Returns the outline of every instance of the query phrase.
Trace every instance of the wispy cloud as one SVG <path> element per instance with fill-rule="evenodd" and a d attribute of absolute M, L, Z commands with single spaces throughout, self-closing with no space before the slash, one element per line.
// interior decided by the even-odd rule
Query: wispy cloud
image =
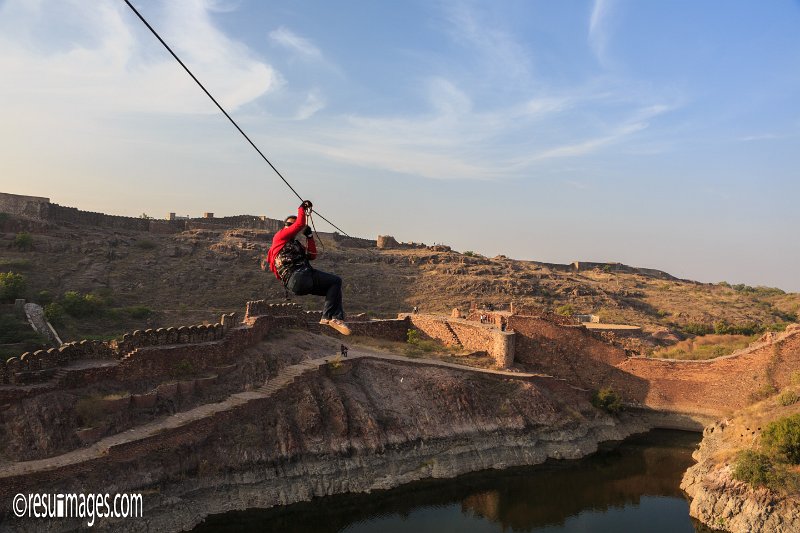
<path fill-rule="evenodd" d="M 307 94 L 305 100 L 298 110 L 295 116 L 295 120 L 305 120 L 309 118 L 325 107 L 326 103 L 324 98 L 318 90 L 314 89 Z"/>
<path fill-rule="evenodd" d="M 469 3 L 459 2 L 445 2 L 445 19 L 450 37 L 457 43 L 469 48 L 482 65 L 484 71 L 490 73 L 493 80 L 512 79 L 518 82 L 530 81 L 532 68 L 531 52 L 516 39 L 511 32 L 491 22 L 488 15 Z"/>
<path fill-rule="evenodd" d="M 298 35 L 284 26 L 270 32 L 269 36 L 272 41 L 308 59 L 321 60 L 323 57 L 321 51 L 309 40 Z"/>
<path fill-rule="evenodd" d="M 600 63 L 607 66 L 611 60 L 608 54 L 608 48 L 612 30 L 611 25 L 612 15 L 614 8 L 614 0 L 595 0 L 589 20 L 588 41 L 593 52 Z"/>
<path fill-rule="evenodd" d="M 757 141 L 772 140 L 780 139 L 786 137 L 785 135 L 781 135 L 768 133 L 762 134 L 756 134 L 744 136 L 737 139 L 738 141 L 747 142 Z"/>
<path fill-rule="evenodd" d="M 399 172 L 436 179 L 500 180 L 530 175 L 543 166 L 558 160 L 568 161 L 591 156 L 613 145 L 625 143 L 650 126 L 651 120 L 674 109 L 672 105 L 642 103 L 638 101 L 620 101 L 623 95 L 613 91 L 599 97 L 593 87 L 568 94 L 556 94 L 507 105 L 491 110 L 477 112 L 467 92 L 452 80 L 437 77 L 426 85 L 431 106 L 430 112 L 414 116 L 372 117 L 351 115 L 337 122 L 320 125 L 313 136 L 308 136 L 301 141 L 302 149 L 338 161 L 384 171 Z M 594 110 L 586 117 L 581 115 L 587 106 Z M 604 118 L 598 121 L 596 115 L 602 111 Z"/>

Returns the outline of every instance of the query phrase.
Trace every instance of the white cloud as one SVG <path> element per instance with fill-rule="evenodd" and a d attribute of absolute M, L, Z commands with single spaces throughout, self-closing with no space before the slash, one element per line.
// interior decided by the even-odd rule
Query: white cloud
<path fill-rule="evenodd" d="M 304 57 L 316 60 L 322 60 L 322 53 L 312 42 L 296 34 L 287 28 L 281 27 L 269 33 L 270 39 L 276 43 L 299 54 Z"/>
<path fill-rule="evenodd" d="M 304 102 L 298 110 L 295 116 L 295 120 L 305 120 L 309 118 L 325 107 L 326 103 L 324 98 L 318 90 L 314 89 L 308 93 Z"/>
<path fill-rule="evenodd" d="M 0 85 L 0 94 L 6 102 L 13 101 L 16 108 L 65 107 L 72 106 L 75 112 L 93 116 L 105 113 L 140 112 L 201 113 L 217 112 L 214 106 L 156 40 L 123 4 L 47 0 L 31 3 L 20 0 L 8 0 L 0 10 L 0 66 L 6 79 L 15 81 Z M 243 45 L 228 38 L 213 25 L 209 12 L 214 6 L 199 0 L 185 0 L 178 2 L 167 2 L 160 13 L 143 13 L 193 72 L 225 107 L 233 110 L 263 95 L 282 83 L 280 75 L 269 65 L 259 60 Z"/>

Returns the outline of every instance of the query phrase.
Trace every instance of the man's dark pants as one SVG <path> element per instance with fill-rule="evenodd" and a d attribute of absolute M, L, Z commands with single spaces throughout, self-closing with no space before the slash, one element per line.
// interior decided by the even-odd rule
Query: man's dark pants
<path fill-rule="evenodd" d="M 325 296 L 322 317 L 326 319 L 336 318 L 344 321 L 344 313 L 342 301 L 342 279 L 338 276 L 323 272 L 312 268 L 296 271 L 292 273 L 287 283 L 287 288 L 299 296 L 311 294 L 319 296 Z"/>

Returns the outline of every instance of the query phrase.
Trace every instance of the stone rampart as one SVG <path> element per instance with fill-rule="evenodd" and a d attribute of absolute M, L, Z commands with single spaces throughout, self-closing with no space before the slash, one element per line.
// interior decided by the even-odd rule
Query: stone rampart
<path fill-rule="evenodd" d="M 657 409 L 670 408 L 679 410 L 721 413 L 743 408 L 769 391 L 776 391 L 796 381 L 800 366 L 800 325 L 791 325 L 784 334 L 768 334 L 764 341 L 729 356 L 697 361 L 669 360 L 641 357 L 631 357 L 619 365 L 620 369 L 639 379 L 647 380 L 649 386 L 648 393 L 643 400 L 647 405 Z"/>
<path fill-rule="evenodd" d="M 512 366 L 515 354 L 515 333 L 503 331 L 496 327 L 473 322 L 461 319 L 448 319 L 447 322 L 463 347 L 468 350 L 485 352 L 494 359 L 499 368 L 508 368 Z"/>
<path fill-rule="evenodd" d="M 297 304 L 269 304 L 263 301 L 247 302 L 246 326 L 237 325 L 236 313 L 224 314 L 219 323 L 143 330 L 138 330 L 111 341 L 96 341 L 88 340 L 66 343 L 59 348 L 25 353 L 18 357 L 13 357 L 4 362 L 0 361 L 0 384 L 21 385 L 51 380 L 55 375 L 55 371 L 75 361 L 95 360 L 122 361 L 127 374 L 120 374 L 119 380 L 132 380 L 129 366 L 135 362 L 152 371 L 168 371 L 176 354 L 192 353 L 192 361 L 197 357 L 212 362 L 226 359 L 237 350 L 244 349 L 260 341 L 269 329 L 278 323 L 282 327 L 305 327 L 308 322 L 319 322 L 320 312 L 307 312 Z M 399 337 L 401 325 L 377 324 L 361 328 L 394 338 Z"/>
<path fill-rule="evenodd" d="M 230 329 L 234 327 L 236 319 L 236 313 L 222 315 L 221 322 L 213 325 L 200 325 L 140 330 L 124 335 L 118 340 L 106 341 L 84 340 L 62 344 L 58 349 L 54 348 L 24 353 L 20 356 L 10 358 L 4 362 L 0 360 L 0 384 L 12 384 L 31 383 L 50 379 L 53 375 L 53 370 L 79 360 L 105 360 L 114 361 L 122 358 L 134 350 L 145 347 L 200 343 L 221 340 Z"/>
<path fill-rule="evenodd" d="M 283 221 L 260 216 L 244 215 L 234 215 L 234 216 L 207 218 L 195 218 L 177 221 L 187 230 L 200 229 L 216 230 L 234 228 L 260 229 L 275 232 L 283 228 Z"/>
<path fill-rule="evenodd" d="M 173 233 L 191 229 L 217 229 L 240 228 L 262 229 L 270 231 L 277 231 L 283 227 L 283 221 L 262 216 L 242 215 L 233 216 L 169 220 L 110 215 L 104 213 L 87 211 L 51 203 L 49 198 L 18 195 L 0 192 L 0 213 L 5 213 L 22 219 L 59 224 L 70 224 L 162 233 Z M 358 242 L 368 240 L 362 239 L 353 239 Z M 374 241 L 370 241 L 374 248 Z"/>
<path fill-rule="evenodd" d="M 448 318 L 438 316 L 417 314 L 400 314 L 400 318 L 408 318 L 412 325 L 427 337 L 439 340 L 446 346 L 460 346 L 467 350 L 484 352 L 494 359 L 497 365 L 502 368 L 510 367 L 513 363 L 515 350 L 515 339 L 513 333 L 501 331 L 499 328 L 462 319 Z"/>
<path fill-rule="evenodd" d="M 347 324 L 350 328 L 353 335 L 364 336 L 389 340 L 399 342 L 407 342 L 407 333 L 411 326 L 411 321 L 406 317 L 398 319 L 390 319 L 363 321 L 348 321 Z"/>
<path fill-rule="evenodd" d="M 422 249 L 429 248 L 423 243 L 414 243 L 398 242 L 393 236 L 383 235 L 378 235 L 374 245 L 380 249 Z"/>
<path fill-rule="evenodd" d="M 481 316 L 485 316 L 486 324 L 490 324 L 498 328 L 504 329 L 507 327 L 508 323 L 509 312 L 503 311 L 490 311 L 483 309 L 474 308 L 469 310 L 466 318 L 467 320 L 480 323 Z"/>
<path fill-rule="evenodd" d="M 48 220 L 58 223 L 67 223 L 79 225 L 85 225 L 109 228 L 125 229 L 137 231 L 149 231 L 150 227 L 150 219 L 103 214 L 105 213 L 92 212 L 80 210 L 76 208 L 61 206 L 50 202 L 47 216 Z"/>
<path fill-rule="evenodd" d="M 375 240 L 345 236 L 334 232 L 332 235 L 335 242 L 341 246 L 347 248 L 359 248 L 364 249 L 375 248 L 377 244 L 376 240 Z"/>
<path fill-rule="evenodd" d="M 398 318 L 408 317 L 414 328 L 420 332 L 424 338 L 440 340 L 445 346 L 451 347 L 460 346 L 460 343 L 453 330 L 448 326 L 446 317 L 424 314 L 399 314 Z"/>
<path fill-rule="evenodd" d="M 562 325 L 540 317 L 511 315 L 508 326 L 516 333 L 515 359 L 529 370 L 541 372 L 564 379 L 575 385 L 589 389 L 612 388 L 622 394 L 626 401 L 656 409 L 715 416 L 744 407 L 770 391 L 779 390 L 796 380 L 800 367 L 800 325 L 790 325 L 784 334 L 767 334 L 761 342 L 731 355 L 708 360 L 668 360 L 635 356 L 630 358 L 622 348 L 603 341 L 598 335 L 578 325 Z"/>
<path fill-rule="evenodd" d="M 31 219 L 39 221 L 45 221 L 48 217 L 48 208 L 50 204 L 49 198 L 28 196 L 5 193 L 0 193 L 0 213 L 6 213 L 12 216 Z"/>
<path fill-rule="evenodd" d="M 611 375 L 622 374 L 615 366 L 625 361 L 627 357 L 623 349 L 604 342 L 580 325 L 559 324 L 544 317 L 513 315 L 508 318 L 508 328 L 516 332 L 516 360 L 531 369 L 566 379 L 581 387 L 598 389 L 614 382 Z"/>
<path fill-rule="evenodd" d="M 287 316 L 295 317 L 299 320 L 305 320 L 305 310 L 298 304 L 291 302 L 276 304 L 269 303 L 264 300 L 247 301 L 244 320 L 246 323 L 255 317 L 262 316 L 271 316 L 275 317 L 280 316 L 284 317 Z"/>
<path fill-rule="evenodd" d="M 392 249 L 401 247 L 399 242 L 392 236 L 378 235 L 377 237 L 376 244 L 377 248 L 382 249 Z"/>
<path fill-rule="evenodd" d="M 665 272 L 654 269 L 629 266 L 621 263 L 608 263 L 580 261 L 575 261 L 570 265 L 576 271 L 584 271 L 598 269 L 608 272 L 622 272 L 642 275 L 667 280 L 676 280 L 679 279 Z"/>

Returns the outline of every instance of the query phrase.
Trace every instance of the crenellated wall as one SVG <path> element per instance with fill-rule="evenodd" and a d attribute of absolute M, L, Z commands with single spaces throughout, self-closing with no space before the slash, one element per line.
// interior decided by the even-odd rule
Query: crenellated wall
<path fill-rule="evenodd" d="M 245 324 L 250 321 L 253 317 L 264 316 L 288 316 L 295 317 L 299 320 L 304 320 L 307 314 L 300 305 L 293 302 L 274 304 L 269 303 L 264 300 L 247 301 L 244 320 Z"/>
<path fill-rule="evenodd" d="M 285 327 L 306 327 L 309 322 L 318 322 L 322 313 L 318 311 L 305 311 L 300 305 L 293 303 L 272 304 L 260 300 L 247 302 L 244 325 L 237 323 L 236 313 L 223 314 L 219 323 L 143 330 L 138 330 L 111 341 L 94 341 L 88 340 L 66 343 L 58 349 L 41 350 L 0 361 L 0 384 L 22 385 L 45 382 L 59 378 L 57 371 L 75 361 L 100 360 L 111 362 L 120 362 L 124 371 L 116 378 L 122 381 L 133 379 L 148 372 L 161 372 L 169 370 L 178 356 L 196 362 L 203 361 L 205 365 L 229 359 L 233 351 L 244 349 L 260 341 L 267 330 L 275 324 Z M 400 326 L 384 324 L 372 326 L 354 326 L 358 329 L 393 338 L 400 338 Z M 93 381 L 109 375 L 106 370 L 86 370 L 87 379 Z M 134 372 L 132 365 L 138 369 L 140 364 L 145 370 Z M 405 328 L 401 336 L 405 340 Z"/>
<path fill-rule="evenodd" d="M 0 376 L 5 384 L 18 385 L 47 382 L 51 387 L 17 389 L 9 388 L 0 395 L 0 400 L 11 401 L 42 391 L 63 388 L 79 387 L 108 380 L 114 380 L 120 383 L 171 376 L 179 369 L 176 365 L 188 363 L 193 370 L 207 370 L 233 362 L 242 351 L 262 341 L 266 334 L 276 328 L 304 327 L 310 319 L 318 318 L 318 313 L 306 312 L 297 304 L 268 304 L 262 301 L 248 302 L 249 315 L 244 323 L 236 324 L 236 313 L 225 314 L 218 324 L 138 331 L 124 335 L 122 339 L 108 342 L 86 340 L 81 342 L 64 344 L 61 348 L 24 354 L 20 357 L 12 357 L 4 364 L 0 364 Z M 92 359 L 104 360 L 107 364 L 91 365 L 67 372 L 58 368 L 77 360 L 86 361 Z"/>
<path fill-rule="evenodd" d="M 0 384 L 17 384 L 41 382 L 52 378 L 56 370 L 75 361 L 96 359 L 113 361 L 123 358 L 136 349 L 145 347 L 203 343 L 222 339 L 228 331 L 236 325 L 236 312 L 222 315 L 220 323 L 212 325 L 200 325 L 140 330 L 124 335 L 120 340 L 104 341 L 84 340 L 77 342 L 65 343 L 59 348 L 24 353 L 20 356 L 10 358 L 4 362 L 0 361 Z"/>

